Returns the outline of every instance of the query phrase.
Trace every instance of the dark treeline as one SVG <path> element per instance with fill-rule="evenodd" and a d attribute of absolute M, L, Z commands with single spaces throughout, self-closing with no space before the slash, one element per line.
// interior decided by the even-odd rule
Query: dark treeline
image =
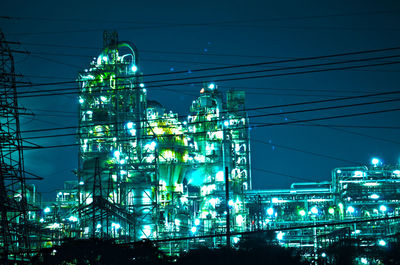
<path fill-rule="evenodd" d="M 170 256 L 163 253 L 154 243 L 146 240 L 128 245 L 122 245 L 116 244 L 112 241 L 99 239 L 77 240 L 68 241 L 55 248 L 44 249 L 32 259 L 32 264 L 39 265 L 46 264 L 75 265 L 88 264 L 111 265 L 117 264 L 154 265 L 165 265 L 169 264 L 184 265 L 221 265 L 226 264 L 235 265 L 244 264 L 277 265 L 337 264 L 344 265 L 369 264 L 400 264 L 400 245 L 395 242 L 384 247 L 372 246 L 368 248 L 360 246 L 360 241 L 349 239 L 337 243 L 324 250 L 318 250 L 318 257 L 314 256 L 313 251 L 303 252 L 299 249 L 281 247 L 274 239 L 271 233 L 244 238 L 237 244 L 231 248 L 223 247 L 212 249 L 202 246 L 187 252 L 183 251 L 178 256 Z"/>

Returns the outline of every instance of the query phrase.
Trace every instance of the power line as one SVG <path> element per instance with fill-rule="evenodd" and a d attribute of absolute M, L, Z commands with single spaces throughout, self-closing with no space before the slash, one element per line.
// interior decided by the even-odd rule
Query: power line
<path fill-rule="evenodd" d="M 254 170 L 271 174 L 279 176 L 281 176 L 293 179 L 305 181 L 310 181 L 314 182 L 316 180 L 300 177 L 294 176 L 283 173 L 273 171 L 264 169 L 256 168 L 252 167 L 252 170 Z"/>
<path fill-rule="evenodd" d="M 350 114 L 325 117 L 315 118 L 306 120 L 290 121 L 283 122 L 279 123 L 270 123 L 260 124 L 252 126 L 250 126 L 250 129 L 254 128 L 274 126 L 278 126 L 296 123 L 302 123 L 312 121 L 324 120 L 341 118 L 345 118 L 359 116 L 369 115 L 374 114 L 391 112 L 396 111 L 400 111 L 400 108 L 396 109 L 388 109 L 384 110 L 367 112 Z M 24 147 L 25 150 L 31 150 L 38 149 L 51 148 L 68 147 L 77 146 L 81 144 L 62 144 L 64 145 L 43 146 L 40 148 L 28 147 Z M 170 134 L 172 135 L 157 135 L 151 136 L 150 134 L 148 139 L 156 138 L 173 137 L 178 135 Z M 206 132 L 201 132 L 201 134 L 204 134 L 208 132 Z M 198 133 L 192 133 L 195 134 L 200 134 Z M 105 137 L 100 137 L 103 138 Z"/>
<path fill-rule="evenodd" d="M 259 28 L 259 22 L 267 21 L 294 20 L 302 19 L 319 18 L 324 18 L 334 16 L 347 16 L 342 14 L 337 15 L 323 15 L 304 17 L 273 18 L 267 18 L 247 20 L 221 21 L 208 22 L 186 23 L 152 22 L 142 23 L 143 24 L 148 24 L 145 26 L 134 26 L 118 28 L 119 31 L 124 30 L 163 29 L 165 28 L 188 27 L 220 26 L 249 27 L 255 28 L 258 26 Z M 70 30 L 47 32 L 30 32 L 10 34 L 11 35 L 35 35 L 52 34 L 75 33 L 92 32 L 99 31 L 103 31 L 103 29 L 83 29 L 81 30 Z M 29 19 L 50 20 L 55 21 L 54 19 L 48 18 L 21 17 L 2 16 L 0 18 L 9 20 L 12 19 L 16 19 L 20 18 Z M 245 23 L 250 23 L 253 22 L 258 22 L 256 25 L 239 25 Z M 352 13 L 353 15 L 356 14 L 360 15 L 366 13 Z M 382 14 L 386 12 L 392 13 L 395 11 L 384 11 Z M 59 18 L 58 18 L 57 21 L 64 20 Z M 135 25 L 140 23 L 136 21 Z M 274 28 L 278 28 L 275 25 Z M 265 25 L 270 27 L 270 25 Z"/>
<path fill-rule="evenodd" d="M 370 67 L 377 66 L 389 65 L 394 64 L 400 64 L 400 60 L 396 62 L 379 63 L 371 64 L 354 66 L 350 66 L 334 68 L 329 68 L 323 69 L 294 72 L 273 74 L 256 76 L 240 77 L 223 79 L 215 80 L 215 82 L 219 82 L 232 81 L 253 79 L 264 78 L 276 77 L 285 76 L 305 74 L 322 72 L 347 70 L 349 69 Z M 178 86 L 187 85 L 202 84 L 206 81 L 193 81 L 191 82 L 180 83 L 168 84 L 164 84 L 149 86 L 146 88 L 159 87 Z M 37 97 L 48 96 L 65 95 L 69 95 L 78 93 L 78 91 L 69 92 L 45 94 L 31 95 L 23 95 L 19 98 Z M 78 90 L 78 88 L 67 88 L 65 89 L 56 89 L 55 91 L 69 90 L 73 89 Z M 50 89 L 45 91 L 36 91 L 37 93 L 51 91 Z M 121 90 L 126 88 L 120 89 L 113 89 L 113 91 Z M 21 93 L 25 93 L 30 91 L 20 92 Z M 186 80 L 183 77 L 182 80 Z M 34 93 L 33 91 L 30 93 Z M 131 89 L 133 88 L 128 88 Z"/>
<path fill-rule="evenodd" d="M 276 64 L 302 61 L 323 59 L 326 58 L 340 57 L 352 55 L 358 55 L 371 53 L 391 51 L 400 49 L 400 46 L 392 47 L 379 49 L 359 51 L 353 52 L 340 53 L 327 55 L 289 59 L 273 61 L 248 64 L 244 64 L 227 66 L 208 68 L 195 69 L 189 71 L 193 72 L 192 73 L 196 72 L 211 71 L 231 69 L 237 68 L 252 67 L 272 64 Z M 399 57 L 399 55 L 392 56 L 386 56 L 373 58 L 348 60 L 343 62 L 334 62 L 323 64 L 319 64 L 310 66 L 308 67 L 322 66 L 334 64 L 345 63 L 357 61 L 374 60 L 385 59 Z M 55 85 L 72 83 L 76 83 L 78 81 L 63 81 L 61 82 L 53 82 L 49 83 L 33 84 L 30 86 L 19 86 L 17 88 L 24 87 Z M 163 75 L 180 74 L 187 74 L 188 72 L 186 69 L 185 71 L 167 72 L 159 73 L 155 73 L 142 75 L 143 77 Z M 129 76 L 123 78 L 137 77 L 136 76 Z M 160 83 L 160 80 L 155 81 Z M 172 81 L 170 80 L 162 80 L 165 81 Z M 177 80 L 172 79 L 173 82 Z M 281 70 L 287 70 L 285 69 L 278 69 Z M 149 82 L 155 82 L 154 80 Z M 196 78 L 201 78 L 200 76 Z M 302 67 L 298 66 L 296 67 Z"/>
<path fill-rule="evenodd" d="M 325 103 L 339 101 L 354 99 L 358 99 L 378 96 L 396 94 L 400 94 L 400 91 L 392 91 L 388 92 L 384 92 L 371 94 L 367 94 L 356 96 L 343 97 L 332 99 L 319 100 L 293 103 L 276 105 L 268 106 L 264 106 L 248 108 L 243 109 L 243 111 L 265 110 L 266 109 L 281 108 L 297 106 L 306 105 Z M 75 129 L 79 127 L 73 126 L 71 127 L 52 128 L 46 129 L 39 129 L 33 130 L 21 131 L 21 133 L 35 132 L 48 131 L 56 130 L 71 129 Z M 162 118 L 156 118 L 158 119 L 148 120 L 150 119 L 143 120 L 140 122 L 162 120 Z M 183 116 L 178 116 L 178 118 L 182 118 L 187 116 L 185 115 Z M 229 112 L 220 112 L 220 114 L 224 114 Z"/>
<path fill-rule="evenodd" d="M 348 160 L 332 156 L 313 152 L 304 150 L 297 148 L 283 145 L 279 144 L 266 142 L 258 139 L 252 139 L 252 141 L 258 142 L 266 145 L 270 145 L 278 147 L 285 149 L 303 153 L 329 159 L 335 160 L 348 163 L 355 164 L 361 164 L 361 163 Z"/>
<path fill-rule="evenodd" d="M 275 115 L 280 115 L 300 113 L 317 111 L 335 109 L 353 107 L 369 105 L 374 104 L 378 104 L 391 102 L 400 101 L 400 98 L 398 99 L 385 100 L 381 101 L 367 102 L 355 104 L 351 104 L 335 106 L 326 107 L 322 108 L 306 109 L 287 112 L 282 112 L 262 114 L 250 116 L 247 117 L 249 118 L 257 118 L 270 116 Z M 25 137 L 24 139 L 34 139 L 49 138 L 60 137 L 78 135 L 80 134 L 73 133 L 69 133 L 67 134 L 61 134 L 55 135 L 41 136 Z M 190 125 L 202 124 L 207 123 L 214 123 L 217 121 L 215 120 L 211 121 L 199 121 L 190 123 Z M 163 120 L 163 118 L 152 119 L 145 119 L 138 122 L 147 122 Z M 169 125 L 165 125 L 163 126 L 154 126 L 157 127 L 169 127 Z M 87 125 L 89 126 L 84 126 L 87 127 L 92 127 L 95 125 Z M 109 125 L 115 125 L 115 123 L 111 123 L 113 124 L 106 124 Z M 225 113 L 229 114 L 229 112 Z M 100 137 L 98 138 L 102 138 L 104 137 Z"/>

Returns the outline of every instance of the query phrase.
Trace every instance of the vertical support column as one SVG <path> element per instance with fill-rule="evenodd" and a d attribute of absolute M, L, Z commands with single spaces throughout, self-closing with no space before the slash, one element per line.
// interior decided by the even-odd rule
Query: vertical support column
<path fill-rule="evenodd" d="M 229 248 L 231 247 L 230 236 L 230 218 L 229 199 L 229 171 L 228 167 L 225 167 L 225 183 L 226 201 L 226 213 L 227 211 L 226 218 L 226 233 L 227 247 Z"/>

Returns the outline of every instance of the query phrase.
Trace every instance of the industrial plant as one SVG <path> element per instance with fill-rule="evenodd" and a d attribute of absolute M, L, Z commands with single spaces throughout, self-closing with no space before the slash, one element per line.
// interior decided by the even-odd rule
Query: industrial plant
<path fill-rule="evenodd" d="M 369 166 L 333 168 L 330 181 L 294 183 L 286 189 L 252 190 L 251 167 L 251 144 L 249 120 L 246 112 L 244 91 L 232 90 L 222 93 L 215 82 L 205 82 L 188 110 L 188 115 L 181 116 L 147 97 L 147 87 L 142 75 L 137 49 L 132 43 L 119 41 L 116 32 L 105 32 L 103 50 L 76 79 L 79 86 L 79 117 L 77 135 L 79 149 L 76 179 L 66 182 L 53 202 L 41 202 L 33 184 L 25 184 L 23 166 L 13 153 L 22 151 L 18 147 L 20 142 L 16 95 L 6 87 L 2 88 L 3 94 L 8 95 L 7 102 L 2 103 L 2 132 L 2 164 L 1 198 L 2 203 L 0 243 L 3 249 L 2 255 L 13 257 L 24 251 L 51 247 L 61 244 L 65 238 L 81 239 L 96 238 L 112 239 L 119 244 L 148 240 L 157 242 L 162 250 L 171 255 L 202 246 L 215 247 L 234 246 L 247 236 L 265 231 L 273 232 L 272 241 L 283 246 L 299 248 L 307 255 L 326 257 L 325 251 L 330 245 L 343 239 L 357 239 L 362 247 L 383 246 L 396 239 L 399 233 L 400 189 L 400 165 L 384 165 L 379 159 L 374 158 Z"/>

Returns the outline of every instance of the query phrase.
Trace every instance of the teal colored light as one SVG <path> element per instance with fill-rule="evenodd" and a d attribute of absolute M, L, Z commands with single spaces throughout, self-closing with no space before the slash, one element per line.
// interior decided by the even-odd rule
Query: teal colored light
<path fill-rule="evenodd" d="M 386 246 L 387 242 L 386 244 L 386 241 L 381 239 L 381 240 L 378 241 L 378 244 L 381 246 Z"/>
<path fill-rule="evenodd" d="M 376 165 L 380 164 L 380 160 L 377 158 L 373 158 L 371 161 L 371 162 L 374 166 L 378 166 Z"/>

